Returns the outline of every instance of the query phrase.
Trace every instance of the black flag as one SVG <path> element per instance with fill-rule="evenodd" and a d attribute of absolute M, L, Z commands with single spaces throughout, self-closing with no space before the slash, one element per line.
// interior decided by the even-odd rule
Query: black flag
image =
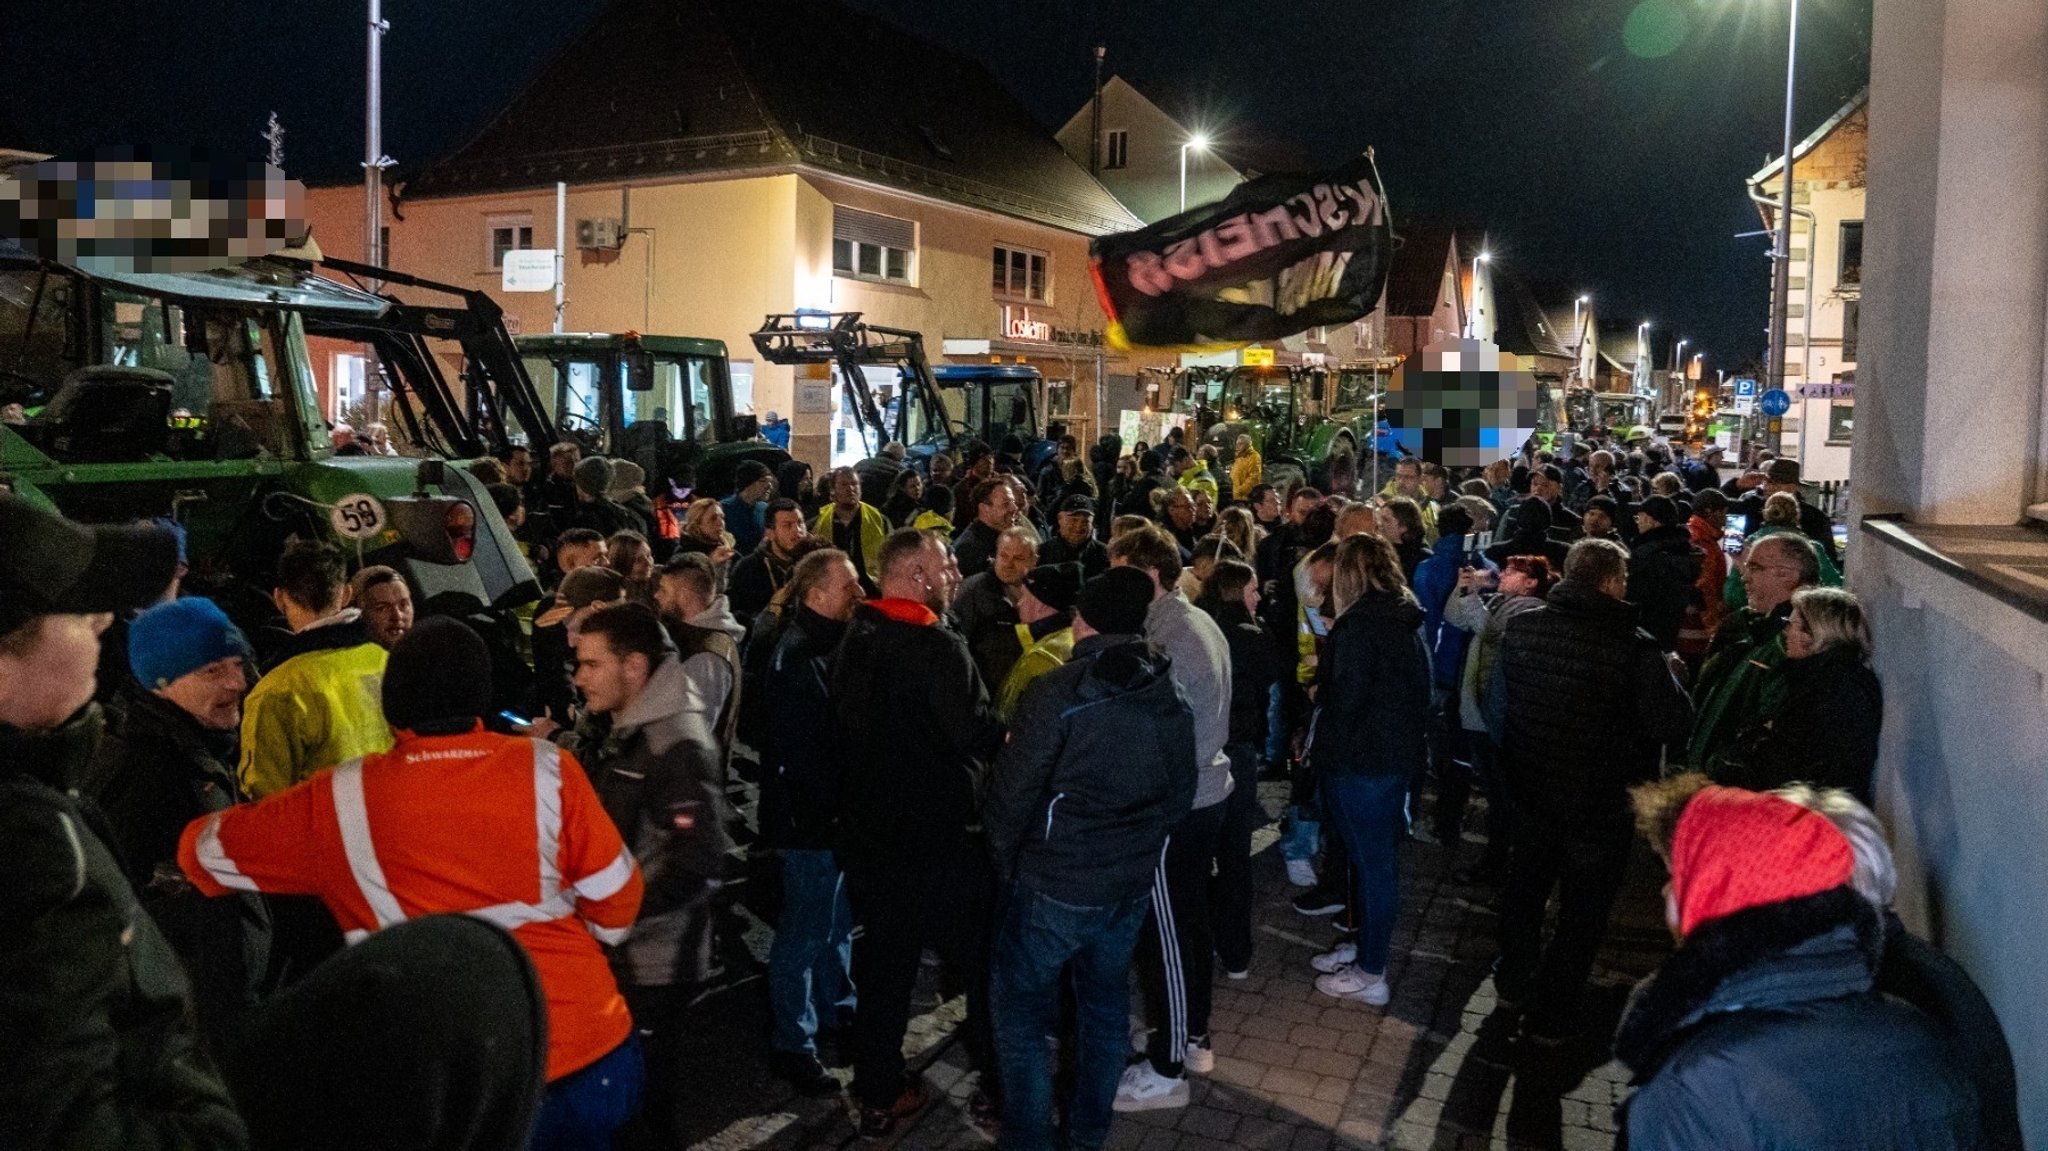
<path fill-rule="evenodd" d="M 1137 231 L 1098 238 L 1091 244 L 1091 271 L 1110 321 L 1109 338 L 1116 347 L 1197 347 L 1276 339 L 1318 326 L 1348 323 L 1372 312 L 1385 284 L 1391 250 L 1390 221 L 1371 156 L 1362 156 L 1341 167 L 1316 175 L 1274 175 L 1241 184 L 1222 202 L 1194 208 Z"/>

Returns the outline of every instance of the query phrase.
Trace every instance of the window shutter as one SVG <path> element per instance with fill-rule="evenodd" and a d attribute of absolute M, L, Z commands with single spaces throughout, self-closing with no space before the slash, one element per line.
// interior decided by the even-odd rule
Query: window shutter
<path fill-rule="evenodd" d="M 915 250 L 915 224 L 911 221 L 835 205 L 834 210 L 834 239 L 897 249 L 908 252 Z"/>

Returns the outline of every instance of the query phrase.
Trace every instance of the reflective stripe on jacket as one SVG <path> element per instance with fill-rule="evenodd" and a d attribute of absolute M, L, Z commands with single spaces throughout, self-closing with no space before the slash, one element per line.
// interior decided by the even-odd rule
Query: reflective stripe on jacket
<path fill-rule="evenodd" d="M 618 943 L 635 920 L 643 889 L 639 870 L 574 757 L 544 741 L 492 734 L 479 728 L 456 736 L 417 736 L 406 732 L 389 752 L 345 763 L 269 799 L 197 819 L 186 827 L 179 845 L 179 866 L 196 887 L 212 896 L 237 891 L 318 895 L 352 942 L 411 917 L 443 913 L 474 915 L 513 932 L 533 959 L 549 1005 L 550 1081 L 595 1062 L 626 1039 L 632 1023 L 599 942 Z"/>

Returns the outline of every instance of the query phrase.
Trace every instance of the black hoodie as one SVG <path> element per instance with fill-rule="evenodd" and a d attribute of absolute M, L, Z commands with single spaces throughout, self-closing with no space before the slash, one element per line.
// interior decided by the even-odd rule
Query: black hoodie
<path fill-rule="evenodd" d="M 1310 753 L 1311 765 L 1320 773 L 1408 777 L 1426 761 L 1426 742 L 1431 686 L 1431 669 L 1421 630 L 1425 612 L 1409 595 L 1374 593 L 1355 602 L 1338 617 L 1318 665 L 1317 710 Z"/>
<path fill-rule="evenodd" d="M 992 773 L 984 810 L 984 824 L 998 875 L 1057 900 L 1081 906 L 1102 906 L 1142 895 L 1149 888 L 1165 837 L 1192 807 L 1197 784 L 1194 716 L 1172 681 L 1168 657 L 1135 636 L 1093 635 L 1076 642 L 1071 661 L 1035 680 L 1019 701 L 1010 736 Z"/>

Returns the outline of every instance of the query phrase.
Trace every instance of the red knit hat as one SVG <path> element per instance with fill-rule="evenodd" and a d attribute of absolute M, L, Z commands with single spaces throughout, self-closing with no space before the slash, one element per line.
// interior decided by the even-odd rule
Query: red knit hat
<path fill-rule="evenodd" d="M 1672 888 L 1680 913 L 1679 935 L 1688 936 L 1702 924 L 1742 910 L 1817 894 L 1851 882 L 1853 851 L 1845 836 L 1825 816 L 1777 796 L 1722 786 L 1709 786 L 1696 795 L 1680 815 L 1672 842 L 1670 864 Z"/>

